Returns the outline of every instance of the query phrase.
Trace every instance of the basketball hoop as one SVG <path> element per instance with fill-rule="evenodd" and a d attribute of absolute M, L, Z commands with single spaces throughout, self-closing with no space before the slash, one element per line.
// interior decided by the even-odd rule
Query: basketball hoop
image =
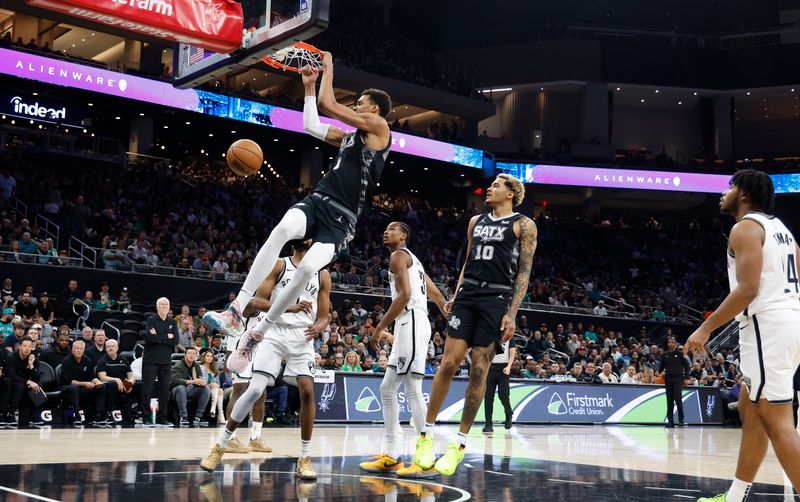
<path fill-rule="evenodd" d="M 310 44 L 303 42 L 299 42 L 274 52 L 274 54 L 263 57 L 260 61 L 273 68 L 296 73 L 300 73 L 302 68 L 308 66 L 314 69 L 318 70 L 322 69 L 322 51 Z"/>

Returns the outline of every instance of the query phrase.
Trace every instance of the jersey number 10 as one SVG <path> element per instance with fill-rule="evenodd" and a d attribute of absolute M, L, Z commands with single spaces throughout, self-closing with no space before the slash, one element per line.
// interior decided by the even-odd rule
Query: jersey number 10
<path fill-rule="evenodd" d="M 491 245 L 477 245 L 475 248 L 474 260 L 491 260 L 493 257 L 494 247 Z"/>

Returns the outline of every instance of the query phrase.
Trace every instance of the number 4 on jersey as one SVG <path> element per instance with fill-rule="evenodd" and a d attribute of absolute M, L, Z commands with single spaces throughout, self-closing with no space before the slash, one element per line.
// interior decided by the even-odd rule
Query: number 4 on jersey
<path fill-rule="evenodd" d="M 794 292 L 799 294 L 800 290 L 800 282 L 798 279 L 795 257 L 794 254 L 787 254 L 787 282 L 790 288 L 786 290 L 787 294 L 791 292 L 791 286 L 794 285 Z"/>

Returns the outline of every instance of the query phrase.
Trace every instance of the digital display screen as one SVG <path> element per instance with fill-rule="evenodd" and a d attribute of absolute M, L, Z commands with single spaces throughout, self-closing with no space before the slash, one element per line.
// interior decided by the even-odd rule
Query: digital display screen
<path fill-rule="evenodd" d="M 66 61 L 0 48 L 0 73 L 50 84 L 58 85 L 166 106 L 174 108 L 296 132 L 303 133 L 302 112 L 241 98 L 227 96 L 195 89 L 178 89 L 167 83 L 119 73 Z M 483 168 L 484 154 L 481 150 L 392 131 L 392 151 L 479 169 Z M 322 122 L 335 125 L 346 131 L 355 129 L 333 119 L 321 118 Z"/>
<path fill-rule="evenodd" d="M 527 183 L 539 184 L 607 188 L 709 193 L 721 193 L 728 187 L 731 175 L 622 169 L 606 167 L 581 167 L 556 165 L 497 162 L 497 171 L 511 174 Z M 800 193 L 800 173 L 771 175 L 777 193 Z"/>

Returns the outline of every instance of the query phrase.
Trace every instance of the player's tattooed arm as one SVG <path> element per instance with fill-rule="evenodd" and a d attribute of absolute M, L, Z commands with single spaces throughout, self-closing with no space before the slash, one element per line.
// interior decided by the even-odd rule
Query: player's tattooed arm
<path fill-rule="evenodd" d="M 537 247 L 538 235 L 538 230 L 534 221 L 526 217 L 518 219 L 520 233 L 519 237 L 520 245 L 520 254 L 518 263 L 517 274 L 514 283 L 513 290 L 513 294 L 509 311 L 509 317 L 515 318 L 516 314 L 527 291 L 533 262 L 533 257 Z"/>

